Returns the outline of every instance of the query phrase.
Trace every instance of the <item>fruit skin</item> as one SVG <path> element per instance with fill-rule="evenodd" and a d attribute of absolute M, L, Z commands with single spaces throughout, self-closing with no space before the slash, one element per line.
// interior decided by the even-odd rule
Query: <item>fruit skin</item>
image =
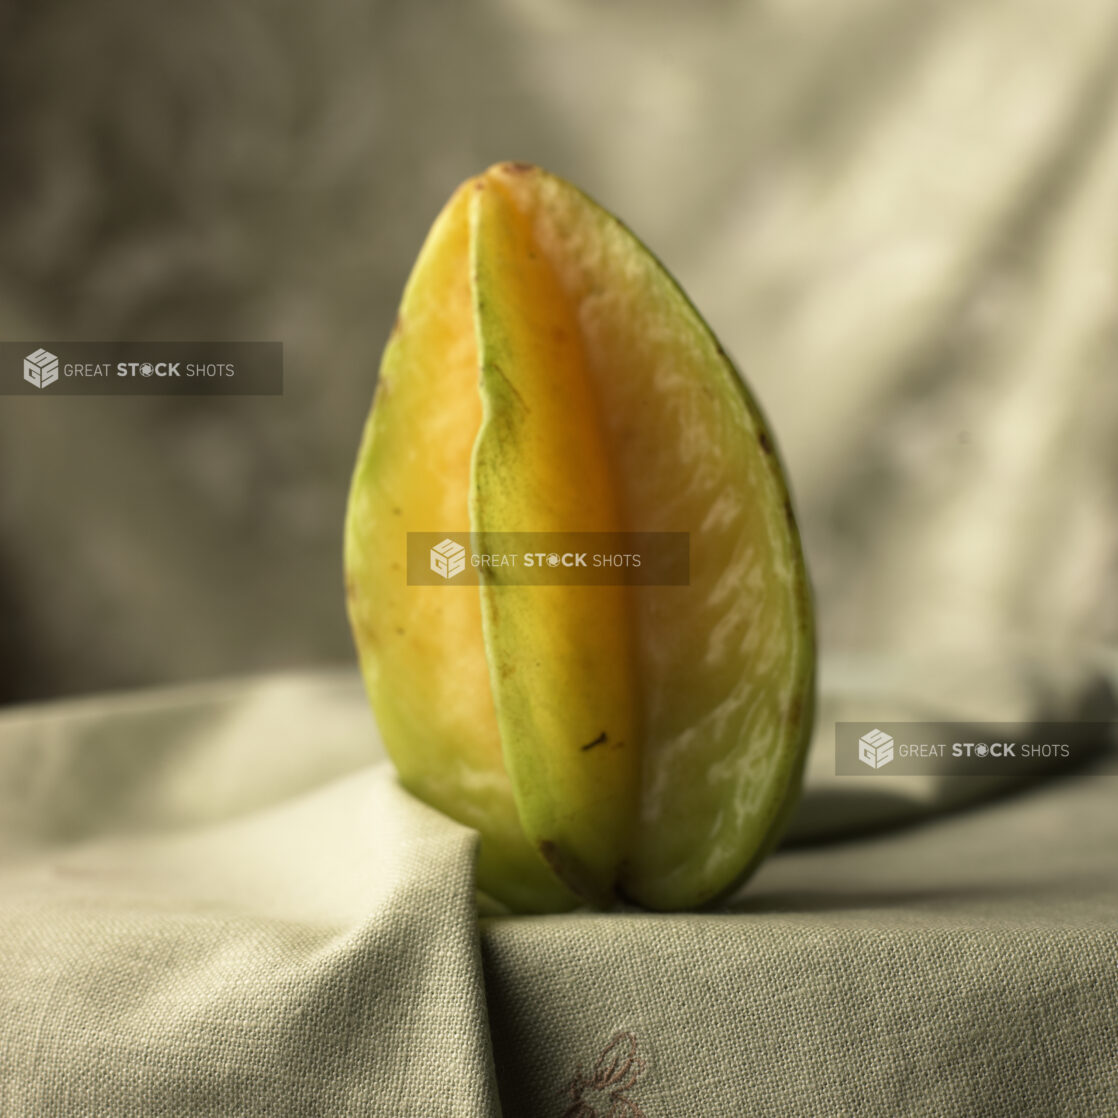
<path fill-rule="evenodd" d="M 556 911 L 583 902 L 606 908 L 618 898 L 661 910 L 709 904 L 737 886 L 775 841 L 797 793 L 812 718 L 815 648 L 809 588 L 788 493 L 770 433 L 741 378 L 673 279 L 627 229 L 569 184 L 526 165 L 501 164 L 461 186 L 435 223 L 408 282 L 354 474 L 346 525 L 346 572 L 351 621 L 373 707 L 402 782 L 417 795 L 481 832 L 479 885 L 515 911 Z M 407 531 L 460 531 L 468 527 L 481 539 L 500 531 L 678 530 L 692 533 L 690 587 L 512 586 L 488 579 L 478 588 L 405 586 L 403 559 Z"/>

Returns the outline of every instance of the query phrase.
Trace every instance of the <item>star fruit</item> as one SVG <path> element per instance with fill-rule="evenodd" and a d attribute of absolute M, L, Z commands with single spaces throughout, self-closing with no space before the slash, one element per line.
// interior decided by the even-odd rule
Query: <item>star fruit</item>
<path fill-rule="evenodd" d="M 352 482 L 344 530 L 348 611 L 364 678 L 383 740 L 403 785 L 419 799 L 479 832 L 478 886 L 513 912 L 546 912 L 623 902 L 663 911 L 708 905 L 737 887 L 772 847 L 797 796 L 813 711 L 815 651 L 809 584 L 788 490 L 770 431 L 740 376 L 699 314 L 663 266 L 626 227 L 572 185 L 531 165 L 505 163 L 461 184 L 438 216 L 413 267 L 383 359 Z M 511 585 L 492 575 L 466 586 L 408 584 L 405 557 L 408 532 L 640 531 L 689 533 L 688 585 Z"/>

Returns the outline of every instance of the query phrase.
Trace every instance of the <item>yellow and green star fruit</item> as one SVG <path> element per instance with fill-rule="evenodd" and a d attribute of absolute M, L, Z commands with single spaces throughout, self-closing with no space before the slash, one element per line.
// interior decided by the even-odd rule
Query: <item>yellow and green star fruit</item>
<path fill-rule="evenodd" d="M 345 560 L 349 614 L 364 677 L 383 739 L 406 789 L 479 833 L 478 887 L 513 911 L 544 912 L 622 901 L 662 911 L 698 907 L 724 896 L 746 877 L 776 840 L 798 789 L 812 717 L 815 661 L 811 599 L 788 489 L 765 421 L 729 358 L 671 276 L 627 228 L 570 184 L 531 165 L 499 164 L 459 187 L 432 227 L 404 291 L 353 476 L 346 521 Z M 407 585 L 407 532 L 497 532 L 689 532 L 690 583 L 682 586 L 593 585 Z"/>

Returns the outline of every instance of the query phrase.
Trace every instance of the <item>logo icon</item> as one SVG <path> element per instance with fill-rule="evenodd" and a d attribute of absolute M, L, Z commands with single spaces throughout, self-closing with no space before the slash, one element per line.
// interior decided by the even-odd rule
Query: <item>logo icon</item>
<path fill-rule="evenodd" d="M 59 362 L 57 357 L 41 347 L 24 359 L 24 379 L 42 390 L 58 380 L 58 370 Z"/>
<path fill-rule="evenodd" d="M 861 762 L 872 768 L 877 769 L 891 762 L 894 757 L 894 738 L 879 729 L 874 729 L 859 739 L 859 748 L 858 755 Z"/>
<path fill-rule="evenodd" d="M 430 549 L 430 569 L 448 581 L 465 569 L 466 562 L 465 555 L 465 548 L 451 539 L 446 538 Z"/>

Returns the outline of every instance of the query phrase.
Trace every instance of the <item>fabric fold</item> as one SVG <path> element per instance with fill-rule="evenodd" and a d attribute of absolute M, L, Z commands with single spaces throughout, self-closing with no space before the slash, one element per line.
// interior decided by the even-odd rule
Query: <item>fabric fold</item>
<path fill-rule="evenodd" d="M 292 1115 L 450 1115 L 485 1118 L 498 1114 L 479 954 L 474 885 L 475 835 L 408 796 L 364 738 L 370 726 L 365 712 L 351 725 L 353 753 L 366 767 L 319 783 L 322 772 L 338 769 L 339 752 L 318 751 L 321 728 L 338 714 L 336 685 L 290 681 L 247 684 L 241 694 L 164 697 L 158 718 L 151 697 L 119 701 L 121 734 L 114 738 L 101 704 L 85 704 L 88 721 L 73 711 L 10 714 L 0 732 L 4 821 L 10 830 L 21 798 L 38 788 L 35 843 L 6 841 L 0 852 L 0 1109 L 5 1116 Z M 72 785 L 68 769 L 91 770 L 102 748 L 119 763 L 130 725 L 139 717 L 149 737 L 132 737 L 133 764 L 156 799 L 173 803 L 172 787 L 197 789 L 196 822 L 149 819 L 145 827 L 92 818 L 98 807 L 48 793 Z M 218 780 L 223 765 L 239 769 L 256 754 L 258 778 L 242 784 L 245 811 L 211 821 L 200 766 Z M 300 740 L 301 758 L 277 757 L 270 773 L 257 736 L 274 717 Z M 310 788 L 268 804 L 269 786 L 296 765 Z M 164 741 L 176 741 L 185 755 L 150 763 Z M 226 735 L 217 722 L 254 728 L 247 736 Z M 299 719 L 290 722 L 293 694 L 303 703 Z M 225 744 L 211 753 L 205 739 L 215 735 Z"/>

